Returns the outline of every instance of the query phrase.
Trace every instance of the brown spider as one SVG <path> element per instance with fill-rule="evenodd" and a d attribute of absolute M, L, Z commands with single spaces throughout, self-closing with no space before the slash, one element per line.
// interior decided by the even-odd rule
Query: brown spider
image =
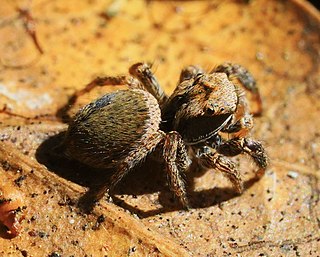
<path fill-rule="evenodd" d="M 90 200 L 99 200 L 106 192 L 110 192 L 126 174 L 156 149 L 162 150 L 162 156 L 164 160 L 170 188 L 185 208 L 189 207 L 185 183 L 183 179 L 184 174 L 188 169 L 192 160 L 196 160 L 205 169 L 214 168 L 226 174 L 239 194 L 243 191 L 243 187 L 241 177 L 233 162 L 226 157 L 245 153 L 250 155 L 259 168 L 259 175 L 263 174 L 267 164 L 267 156 L 261 143 L 250 138 L 245 137 L 253 125 L 253 118 L 249 112 L 246 97 L 229 78 L 235 77 L 245 89 L 252 93 L 259 108 L 256 114 L 260 114 L 262 110 L 260 97 L 255 81 L 249 72 L 241 66 L 228 63 L 219 66 L 207 73 L 197 66 L 190 66 L 182 70 L 179 82 L 172 95 L 168 97 L 161 88 L 147 63 L 136 63 L 129 70 L 131 76 L 104 77 L 95 79 L 82 90 L 75 94 L 74 99 L 96 86 L 111 85 L 129 85 L 129 90 L 121 90 L 105 95 L 80 109 L 70 124 L 63 143 L 65 154 L 69 157 L 95 168 L 110 168 L 114 170 L 109 182 L 95 191 Z M 222 138 L 221 132 L 229 133 L 229 139 Z"/>

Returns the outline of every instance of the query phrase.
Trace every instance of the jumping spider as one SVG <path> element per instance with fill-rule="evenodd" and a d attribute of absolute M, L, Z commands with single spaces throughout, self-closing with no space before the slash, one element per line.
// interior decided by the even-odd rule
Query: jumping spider
<path fill-rule="evenodd" d="M 109 182 L 105 184 L 94 193 L 91 200 L 99 200 L 106 192 L 110 192 L 126 174 L 155 150 L 160 150 L 164 160 L 170 188 L 185 208 L 189 207 L 185 183 L 183 178 L 190 165 L 191 160 L 195 160 L 205 169 L 214 168 L 225 173 L 232 183 L 239 194 L 243 191 L 241 176 L 235 165 L 228 157 L 245 153 L 249 155 L 259 168 L 259 174 L 262 175 L 267 165 L 267 156 L 261 143 L 246 136 L 253 126 L 253 119 L 250 113 L 245 95 L 230 79 L 237 79 L 243 87 L 251 93 L 258 105 L 257 115 L 262 111 L 260 96 L 254 78 L 243 66 L 228 63 L 218 66 L 208 73 L 196 66 L 189 66 L 182 70 L 178 84 L 171 96 L 165 94 L 148 65 L 144 63 L 137 63 L 130 67 L 128 76 L 106 77 L 95 79 L 75 95 L 74 99 L 97 86 L 111 85 L 127 85 L 129 89 L 121 90 L 105 95 L 80 109 L 70 124 L 64 141 L 65 153 L 69 158 L 75 159 L 83 163 L 96 168 L 110 168 L 114 170 Z M 228 132 L 228 140 L 221 135 Z"/>

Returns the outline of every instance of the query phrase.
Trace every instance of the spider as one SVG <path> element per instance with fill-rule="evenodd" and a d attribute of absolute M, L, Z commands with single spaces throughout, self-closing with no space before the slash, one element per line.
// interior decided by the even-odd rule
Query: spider
<path fill-rule="evenodd" d="M 250 73 L 243 67 L 237 64 L 225 63 L 218 66 L 210 72 L 206 72 L 198 66 L 189 66 L 183 69 L 177 86 L 171 95 L 167 97 L 147 63 L 136 63 L 129 68 L 130 75 L 121 76 L 96 78 L 83 89 L 74 95 L 73 100 L 97 86 L 114 85 L 127 85 L 128 89 L 116 91 L 105 95 L 80 109 L 70 123 L 63 142 L 65 155 L 69 158 L 74 159 L 95 168 L 113 170 L 110 180 L 92 194 L 91 200 L 97 201 L 106 193 L 110 193 L 123 177 L 155 150 L 160 154 L 164 162 L 170 189 L 186 209 L 190 207 L 188 200 L 184 178 L 185 173 L 189 168 L 193 159 L 204 169 L 216 169 L 226 174 L 239 194 L 244 190 L 240 174 L 235 165 L 228 157 L 234 156 L 244 153 L 249 154 L 259 169 L 257 176 L 264 174 L 268 161 L 267 155 L 261 143 L 251 138 L 246 137 L 253 126 L 253 116 L 249 110 L 248 102 L 243 90 L 233 80 L 238 80 L 244 89 L 251 93 L 258 106 L 257 115 L 261 114 L 262 108 L 260 95 L 254 79 Z M 227 133 L 228 139 L 222 135 Z"/>

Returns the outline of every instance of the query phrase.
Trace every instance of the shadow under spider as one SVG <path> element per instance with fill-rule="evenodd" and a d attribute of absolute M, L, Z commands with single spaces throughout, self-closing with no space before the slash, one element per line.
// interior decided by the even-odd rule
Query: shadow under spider
<path fill-rule="evenodd" d="M 152 216 L 163 213 L 180 210 L 183 208 L 177 199 L 175 199 L 167 184 L 166 174 L 164 171 L 165 168 L 163 164 L 155 161 L 151 158 L 147 158 L 146 162 L 142 163 L 139 167 L 133 170 L 117 185 L 112 194 L 114 203 L 134 213 L 143 218 Z M 36 155 L 37 160 L 44 165 L 51 171 L 61 177 L 90 189 L 79 199 L 79 204 L 82 198 L 84 199 L 92 192 L 109 180 L 113 172 L 111 169 L 98 170 L 80 163 L 76 161 L 70 160 L 61 155 L 58 145 L 62 142 L 65 132 L 62 132 L 49 138 L 40 145 L 37 150 Z M 194 187 L 194 178 L 203 175 L 203 172 L 197 172 L 192 170 L 186 174 L 186 180 L 189 200 L 192 208 L 204 208 L 220 204 L 233 198 L 239 196 L 231 186 L 223 188 L 215 188 L 198 192 L 193 191 Z M 155 210 L 147 211 L 143 211 L 138 208 L 127 203 L 118 195 L 131 195 L 134 197 L 140 195 L 155 193 L 160 192 L 158 201 L 163 207 Z M 244 188 L 246 189 L 252 186 L 258 180 L 254 178 L 244 182 Z M 86 212 L 91 206 L 87 208 L 79 206 Z M 206 171 L 210 173 L 215 171 Z"/>
<path fill-rule="evenodd" d="M 103 180 L 107 180 L 113 171 L 109 170 L 97 170 L 87 166 L 81 163 L 67 158 L 62 154 L 62 150 L 60 146 L 63 139 L 65 135 L 65 131 L 51 137 L 50 137 L 41 144 L 38 148 L 36 152 L 36 158 L 38 162 L 46 166 L 48 170 L 67 180 L 71 181 L 82 186 L 91 188 L 99 184 Z"/>
<path fill-rule="evenodd" d="M 145 169 L 153 163 L 146 161 L 148 162 L 138 170 L 133 171 L 122 181 L 120 186 L 115 190 L 115 194 L 142 195 L 148 193 L 160 192 L 158 200 L 162 207 L 156 210 L 144 211 L 135 206 L 130 205 L 120 198 L 118 197 L 113 197 L 114 203 L 126 209 L 142 218 L 145 218 L 163 213 L 182 210 L 183 209 L 178 200 L 174 198 L 173 194 L 169 189 L 164 171 L 164 166 L 154 162 L 157 166 L 152 169 Z M 228 187 L 216 187 L 211 189 L 199 191 L 194 191 L 194 183 L 195 177 L 201 176 L 203 173 L 191 171 L 186 175 L 187 194 L 191 206 L 190 210 L 201 208 L 205 208 L 220 204 L 236 197 L 241 197 L 236 192 L 232 186 Z M 255 177 L 244 182 L 244 190 L 246 190 L 256 183 L 259 179 Z M 210 173 L 215 171 L 206 171 Z"/>

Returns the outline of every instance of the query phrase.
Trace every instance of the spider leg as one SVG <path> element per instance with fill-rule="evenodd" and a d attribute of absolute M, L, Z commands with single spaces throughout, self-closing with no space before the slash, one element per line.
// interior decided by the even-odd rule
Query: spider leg
<path fill-rule="evenodd" d="M 149 65 L 145 63 L 136 63 L 129 68 L 129 73 L 140 81 L 146 90 L 150 93 L 157 99 L 160 106 L 168 99 L 168 97 L 163 90 L 155 76 L 151 70 Z"/>
<path fill-rule="evenodd" d="M 56 116 L 61 118 L 63 121 L 68 122 L 70 119 L 69 115 L 67 114 L 70 109 L 76 102 L 78 98 L 86 93 L 90 92 L 93 89 L 98 86 L 100 87 L 110 85 L 126 85 L 130 87 L 131 88 L 141 88 L 141 86 L 138 80 L 130 76 L 124 76 L 126 75 L 122 76 L 114 76 L 98 77 L 96 78 L 85 86 L 84 88 L 80 90 L 75 92 L 69 99 L 67 103 L 56 112 Z"/>
<path fill-rule="evenodd" d="M 222 155 L 214 151 L 210 148 L 206 146 L 199 148 L 197 154 L 198 160 L 200 165 L 206 168 L 215 168 L 220 171 L 223 172 L 232 183 L 237 192 L 240 194 L 243 192 L 243 185 L 240 173 L 236 168 L 234 163 L 230 160 Z"/>
<path fill-rule="evenodd" d="M 168 174 L 168 179 L 170 188 L 176 196 L 177 196 L 181 203 L 185 208 L 189 208 L 189 205 L 187 197 L 186 192 L 185 182 L 183 177 L 184 173 L 190 164 L 190 160 L 187 153 L 184 143 L 180 135 L 175 131 L 170 131 L 166 136 L 164 141 L 163 150 L 163 156 L 165 161 L 166 167 Z"/>
<path fill-rule="evenodd" d="M 180 74 L 179 83 L 179 84 L 186 80 L 188 80 L 192 78 L 194 78 L 199 74 L 203 74 L 204 72 L 204 70 L 198 66 L 197 66 L 192 65 L 188 66 L 183 69 L 182 70 Z"/>
<path fill-rule="evenodd" d="M 110 85 L 127 85 L 131 88 L 139 88 L 139 81 L 130 76 L 124 76 L 126 75 L 121 76 L 114 76 L 98 77 L 89 83 L 82 89 L 78 91 L 71 98 L 74 104 L 77 98 L 84 94 L 89 92 L 90 91 L 94 88 L 98 86 L 100 87 Z"/>
<path fill-rule="evenodd" d="M 109 181 L 101 186 L 92 189 L 80 200 L 80 204 L 87 208 L 91 209 L 93 206 L 93 204 L 103 197 L 106 193 L 111 194 L 116 185 L 136 166 L 147 157 L 147 155 L 151 153 L 164 138 L 165 137 L 165 133 L 159 130 L 158 133 L 153 134 L 143 139 L 141 144 L 129 153 L 117 166 L 115 173 L 111 177 Z"/>
<path fill-rule="evenodd" d="M 265 173 L 265 170 L 268 164 L 268 160 L 267 155 L 261 143 L 250 138 L 234 138 L 220 144 L 217 148 L 217 152 L 226 156 L 234 156 L 242 153 L 246 153 L 251 156 L 251 157 L 259 168 L 258 173 L 257 171 L 257 176 L 260 177 Z"/>
<path fill-rule="evenodd" d="M 241 65 L 229 63 L 225 63 L 218 66 L 210 72 L 222 72 L 226 73 L 229 78 L 230 78 L 234 77 L 238 79 L 244 88 L 252 94 L 257 105 L 257 109 L 253 114 L 257 116 L 261 115 L 263 109 L 262 106 L 262 102 L 258 87 L 257 87 L 255 79 L 253 77 L 249 71 Z"/>

